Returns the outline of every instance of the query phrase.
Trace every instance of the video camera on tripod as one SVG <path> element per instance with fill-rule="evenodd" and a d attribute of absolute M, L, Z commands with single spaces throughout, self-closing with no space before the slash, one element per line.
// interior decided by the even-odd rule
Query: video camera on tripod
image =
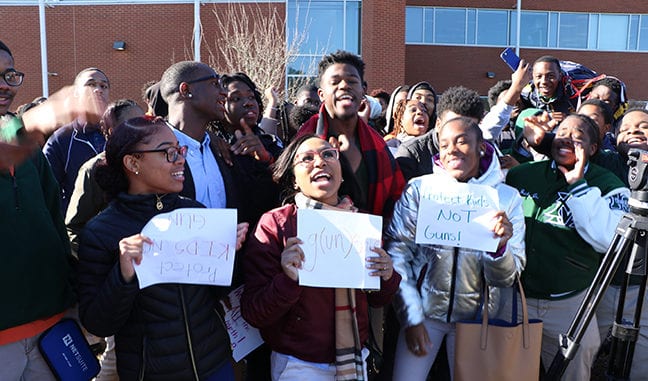
<path fill-rule="evenodd" d="M 546 375 L 547 380 L 559 380 L 578 349 L 581 340 L 604 294 L 620 264 L 625 263 L 626 267 L 612 330 L 612 342 L 607 371 L 607 380 L 614 381 L 629 380 L 635 344 L 639 335 L 641 314 L 646 286 L 646 270 L 648 223 L 648 151 L 632 148 L 628 153 L 628 163 L 629 169 L 628 178 L 631 194 L 628 204 L 629 212 L 624 215 L 616 228 L 615 236 L 602 261 L 592 283 L 585 296 L 566 334 L 561 334 L 559 338 L 559 348 Z M 630 284 L 630 275 L 641 276 L 638 297 L 633 316 L 633 321 L 624 320 L 624 309 L 626 293 Z"/>

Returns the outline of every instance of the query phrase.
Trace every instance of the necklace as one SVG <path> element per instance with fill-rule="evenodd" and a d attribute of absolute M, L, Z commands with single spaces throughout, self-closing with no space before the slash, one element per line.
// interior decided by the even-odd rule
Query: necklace
<path fill-rule="evenodd" d="M 162 200 L 163 197 L 167 195 L 165 194 L 161 195 L 155 194 L 156 200 L 156 208 L 158 211 L 162 210 L 164 206 Z"/>

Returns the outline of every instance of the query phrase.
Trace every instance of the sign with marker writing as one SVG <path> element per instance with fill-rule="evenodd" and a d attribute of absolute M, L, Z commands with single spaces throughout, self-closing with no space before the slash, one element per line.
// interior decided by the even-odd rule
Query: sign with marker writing
<path fill-rule="evenodd" d="M 174 283 L 230 286 L 232 277 L 236 245 L 237 211 L 233 209 L 184 208 L 157 215 L 150 220 L 142 230 L 142 234 L 153 241 L 152 245 L 144 243 L 142 263 L 134 266 L 141 289 L 158 283 Z"/>
<path fill-rule="evenodd" d="M 434 183 L 432 178 L 424 179 L 421 188 L 421 197 L 419 206 L 415 242 L 421 244 L 442 245 L 468 248 L 491 252 L 495 252 L 500 238 L 494 236 L 492 229 L 495 223 L 493 216 L 499 209 L 499 200 L 497 192 L 494 188 L 487 186 L 467 183 L 445 184 L 441 187 Z"/>
<path fill-rule="evenodd" d="M 241 296 L 243 292 L 244 286 L 240 286 L 228 294 L 229 306 L 225 303 L 221 302 L 224 308 L 225 314 L 224 320 L 230 339 L 233 359 L 237 362 L 244 358 L 249 353 L 260 346 L 264 342 L 260 334 L 259 330 L 251 326 L 243 318 L 241 314 L 240 303 Z"/>
<path fill-rule="evenodd" d="M 368 276 L 375 270 L 366 269 L 367 262 L 365 258 L 379 256 L 370 249 L 381 245 L 382 217 L 368 214 L 326 210 L 304 209 L 298 209 L 297 220 L 297 236 L 304 242 L 301 246 L 305 257 L 302 268 L 299 272 L 299 284 L 305 286 L 341 288 L 380 289 L 380 276 Z"/>

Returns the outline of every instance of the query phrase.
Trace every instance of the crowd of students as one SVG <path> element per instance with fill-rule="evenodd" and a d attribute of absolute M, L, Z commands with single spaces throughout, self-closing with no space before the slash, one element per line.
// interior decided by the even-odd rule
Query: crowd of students
<path fill-rule="evenodd" d="M 484 288 L 490 291 L 489 315 L 510 315 L 511 301 L 499 296 L 520 277 L 528 297 L 529 317 L 544 320 L 542 362 L 547 368 L 558 349 L 558 334 L 566 332 L 629 203 L 627 155 L 630 148 L 648 149 L 648 110 L 628 107 L 624 83 L 613 77 L 598 78 L 580 96 L 572 97 L 558 59 L 545 55 L 529 65 L 523 59 L 509 81 L 501 81 L 489 91 L 490 110 L 486 112 L 478 92 L 458 85 L 438 94 L 429 82 L 400 86 L 391 93 L 377 88 L 368 96 L 362 58 L 342 50 L 325 56 L 319 64 L 317 82 L 299 89 L 295 103 L 280 100 L 275 89 L 260 90 L 245 73 L 220 74 L 204 63 L 189 61 L 175 63 L 145 89 L 146 112 L 132 100 L 110 101 L 110 80 L 102 70 L 90 67 L 79 72 L 72 87 L 38 105 L 23 106 L 16 116 L 9 109 L 24 75 L 16 70 L 10 48 L 0 42 L 0 115 L 0 174 L 1 236 L 8 245 L 1 274 L 4 312 L 0 321 L 0 379 L 54 380 L 37 347 L 39 335 L 67 315 L 79 319 L 91 342 L 108 342 L 98 380 L 287 380 L 421 380 L 453 377 L 455 321 L 477 317 Z M 140 289 L 134 268 L 151 239 L 141 234 L 143 226 L 155 215 L 186 207 L 235 208 L 238 212 L 236 263 L 231 287 L 163 283 Z M 380 291 L 299 286 L 304 256 L 297 230 L 297 209 L 317 209 L 368 213 L 384 217 L 383 241 L 366 261 L 371 276 L 380 277 Z M 491 187 L 500 200 L 489 226 L 498 244 L 494 252 L 416 242 L 420 202 L 434 192 L 463 184 Z M 567 380 L 589 380 L 594 357 L 609 334 L 619 293 L 625 288 L 620 272 L 604 297 L 563 377 Z M 243 317 L 260 331 L 265 344 L 238 364 L 233 363 L 227 331 L 217 311 L 220 300 L 238 285 L 245 285 L 240 305 Z M 635 353 L 631 377 L 640 380 L 645 374 L 648 339 L 642 330 Z M 384 355 L 381 369 L 367 369 L 368 341 L 377 333 Z M 627 312 L 641 292 L 634 277 L 626 295 Z M 444 359 L 446 372 L 432 366 L 438 357 Z"/>

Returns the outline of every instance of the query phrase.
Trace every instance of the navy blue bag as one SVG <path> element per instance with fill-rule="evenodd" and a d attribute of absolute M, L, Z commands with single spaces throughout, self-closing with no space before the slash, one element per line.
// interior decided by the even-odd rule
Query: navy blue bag
<path fill-rule="evenodd" d="M 64 319 L 44 332 L 39 339 L 39 349 L 56 378 L 61 381 L 87 381 L 93 379 L 100 372 L 100 366 L 99 362 L 93 353 L 77 322 L 71 319 Z"/>

